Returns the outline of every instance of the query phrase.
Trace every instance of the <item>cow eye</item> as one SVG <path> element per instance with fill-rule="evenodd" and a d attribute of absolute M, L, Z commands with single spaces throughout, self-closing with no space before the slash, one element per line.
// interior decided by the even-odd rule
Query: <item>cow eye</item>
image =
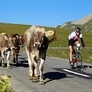
<path fill-rule="evenodd" d="M 41 37 L 44 38 L 46 36 L 44 35 Z"/>
<path fill-rule="evenodd" d="M 34 36 L 36 36 L 35 33 Z"/>

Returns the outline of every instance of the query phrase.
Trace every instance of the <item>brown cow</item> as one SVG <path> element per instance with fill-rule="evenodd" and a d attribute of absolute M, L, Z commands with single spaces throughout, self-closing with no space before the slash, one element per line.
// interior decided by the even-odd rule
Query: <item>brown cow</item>
<path fill-rule="evenodd" d="M 40 62 L 39 66 L 40 78 L 39 77 L 40 84 L 44 84 L 43 73 L 44 68 L 44 64 L 46 56 L 46 53 L 48 46 L 52 39 L 50 40 L 46 37 L 45 33 L 46 33 L 44 28 L 36 27 L 37 26 L 32 26 L 28 29 L 27 29 L 24 35 L 25 41 L 25 47 L 28 58 L 29 68 L 29 75 L 31 80 L 32 78 L 32 81 L 36 81 L 34 82 L 38 81 L 37 70 L 37 64 L 39 60 Z M 54 38 L 54 37 L 55 36 L 51 37 Z"/>
<path fill-rule="evenodd" d="M 11 37 L 10 37 L 5 33 L 1 33 L 0 36 L 0 45 L 1 59 L 1 63 L 3 67 L 4 65 L 4 58 L 5 54 L 4 56 L 5 52 L 7 55 L 7 68 L 10 68 L 10 51 L 14 49 L 14 46 L 12 42 Z"/>
<path fill-rule="evenodd" d="M 13 50 L 12 51 L 13 59 L 13 63 L 19 64 L 18 63 L 18 58 L 20 47 L 23 47 L 24 43 L 24 37 L 19 35 L 20 34 L 15 33 L 11 35 L 12 41 L 14 45 L 15 49 Z"/>

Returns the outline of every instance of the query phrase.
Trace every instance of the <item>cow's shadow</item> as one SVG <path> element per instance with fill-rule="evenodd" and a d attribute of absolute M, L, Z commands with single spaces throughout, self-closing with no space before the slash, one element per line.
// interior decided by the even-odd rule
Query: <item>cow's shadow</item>
<path fill-rule="evenodd" d="M 29 67 L 28 62 L 27 60 L 23 60 L 22 62 L 22 60 L 17 63 L 19 64 L 12 64 L 13 69 L 15 67 L 22 67 L 26 68 Z"/>
<path fill-rule="evenodd" d="M 46 74 L 45 72 L 43 76 L 45 77 L 43 78 L 48 80 L 44 83 L 46 84 L 46 83 L 54 80 L 58 80 L 64 78 L 66 78 L 66 74 L 65 73 L 55 72 L 47 72 Z"/>

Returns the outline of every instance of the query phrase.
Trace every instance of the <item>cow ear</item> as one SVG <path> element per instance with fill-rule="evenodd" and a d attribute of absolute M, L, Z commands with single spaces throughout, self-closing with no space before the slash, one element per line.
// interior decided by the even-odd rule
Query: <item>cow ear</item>
<path fill-rule="evenodd" d="M 8 40 L 8 37 L 6 36 L 5 35 L 5 39 Z"/>
<path fill-rule="evenodd" d="M 45 32 L 45 36 L 50 40 L 54 37 L 55 33 L 55 31 L 51 30 L 49 30 Z"/>

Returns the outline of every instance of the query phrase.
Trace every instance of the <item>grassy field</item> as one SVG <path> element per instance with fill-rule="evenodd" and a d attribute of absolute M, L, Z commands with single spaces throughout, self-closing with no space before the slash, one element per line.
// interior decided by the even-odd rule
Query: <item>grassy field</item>
<path fill-rule="evenodd" d="M 60 48 L 62 49 L 48 49 L 47 54 L 47 56 L 51 56 L 58 57 L 62 58 L 69 59 L 69 50 L 68 49 L 64 49 Z M 91 63 L 92 65 L 92 47 L 91 49 L 83 48 L 81 50 L 82 57 L 82 61 L 87 63 Z"/>
<path fill-rule="evenodd" d="M 46 30 L 52 29 L 53 30 L 56 32 L 56 40 L 49 45 L 49 47 L 62 47 L 59 49 L 48 49 L 47 54 L 49 56 L 53 56 L 63 58 L 67 58 L 68 60 L 69 56 L 69 52 L 68 49 L 60 49 L 63 47 L 68 47 L 68 41 L 67 43 L 68 35 L 73 31 L 71 30 L 64 29 L 56 28 L 45 27 Z M 4 23 L 0 23 L 0 34 L 2 32 L 6 32 L 8 34 L 17 33 L 21 35 L 24 35 L 24 33 L 27 29 L 28 28 L 32 25 L 28 25 L 16 24 L 12 24 Z M 83 60 L 85 62 L 92 63 L 92 49 L 85 48 L 87 49 L 81 49 Z M 87 48 L 88 47 L 92 47 L 92 41 L 91 43 L 92 36 L 92 32 L 88 31 L 84 31 L 86 30 L 82 31 L 83 37 Z"/>

